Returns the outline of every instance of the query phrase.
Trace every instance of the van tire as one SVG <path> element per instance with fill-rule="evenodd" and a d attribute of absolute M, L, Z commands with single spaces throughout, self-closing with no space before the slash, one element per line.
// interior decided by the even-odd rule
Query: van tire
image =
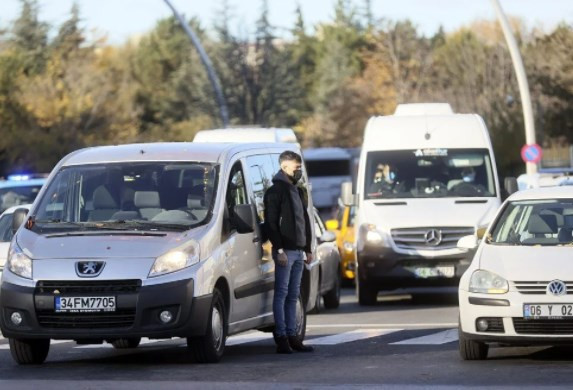
<path fill-rule="evenodd" d="M 464 360 L 483 360 L 487 359 L 489 347 L 486 343 L 479 342 L 466 338 L 460 328 L 458 328 L 459 334 L 459 349 L 460 357 Z"/>
<path fill-rule="evenodd" d="M 338 308 L 340 304 L 341 286 L 342 279 L 341 275 L 340 270 L 338 270 L 336 279 L 334 287 L 323 296 L 324 301 L 324 305 L 326 309 L 334 309 Z"/>
<path fill-rule="evenodd" d="M 197 363 L 216 363 L 220 361 L 224 353 L 226 339 L 228 326 L 227 321 L 227 315 L 223 296 L 219 290 L 215 289 L 213 293 L 213 297 L 209 314 L 210 320 L 207 321 L 207 330 L 205 336 L 193 337 L 187 338 L 187 344 L 189 349 L 193 354 Z"/>
<path fill-rule="evenodd" d="M 121 339 L 114 340 L 111 344 L 116 349 L 128 349 L 137 348 L 141 342 L 141 338 L 123 338 Z"/>
<path fill-rule="evenodd" d="M 9 343 L 11 354 L 14 360 L 20 365 L 42 364 L 46 360 L 50 347 L 50 339 L 33 339 L 27 340 L 10 338 Z"/>
<path fill-rule="evenodd" d="M 359 304 L 363 306 L 371 306 L 376 305 L 377 301 L 377 297 L 378 291 L 364 281 L 361 281 L 358 277 L 356 283 L 356 287 L 358 298 Z"/>

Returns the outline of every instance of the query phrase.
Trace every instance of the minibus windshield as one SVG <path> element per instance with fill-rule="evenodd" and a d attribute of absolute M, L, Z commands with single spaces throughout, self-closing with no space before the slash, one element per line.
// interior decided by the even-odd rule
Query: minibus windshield
<path fill-rule="evenodd" d="M 493 172 L 493 164 L 487 149 L 431 149 L 374 151 L 367 154 L 364 191 L 366 199 L 397 198 L 430 198 L 453 197 L 496 197 L 495 178 Z"/>
<path fill-rule="evenodd" d="M 521 246 L 534 245 L 548 246 L 573 245 L 573 199 L 562 199 L 558 200 L 545 200 L 515 201 L 508 204 L 495 223 L 491 230 L 491 234 L 486 239 L 486 243 L 501 245 L 517 245 Z"/>
<path fill-rule="evenodd" d="M 99 164 L 76 166 L 62 168 L 49 184 L 35 212 L 35 229 L 43 232 L 95 229 L 132 230 L 186 230 L 192 227 L 206 222 L 210 217 L 216 187 L 217 167 L 210 163 L 174 162 L 127 162 L 121 163 Z"/>

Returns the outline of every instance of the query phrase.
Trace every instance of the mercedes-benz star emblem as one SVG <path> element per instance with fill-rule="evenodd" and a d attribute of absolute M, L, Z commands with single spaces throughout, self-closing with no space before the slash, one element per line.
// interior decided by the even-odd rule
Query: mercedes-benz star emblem
<path fill-rule="evenodd" d="M 81 261 L 76 263 L 76 273 L 81 277 L 95 277 L 99 275 L 102 271 L 106 262 L 100 261 Z"/>
<path fill-rule="evenodd" d="M 426 232 L 424 238 L 427 245 L 434 246 L 438 246 L 442 241 L 442 234 L 440 230 L 436 229 L 431 229 Z"/>
<path fill-rule="evenodd" d="M 550 294 L 557 296 L 561 296 L 567 294 L 567 287 L 565 283 L 559 280 L 554 280 L 549 283 L 547 287 L 547 293 Z"/>

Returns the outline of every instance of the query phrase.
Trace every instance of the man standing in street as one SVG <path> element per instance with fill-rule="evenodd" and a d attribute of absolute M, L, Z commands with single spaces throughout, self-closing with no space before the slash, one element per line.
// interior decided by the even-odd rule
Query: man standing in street
<path fill-rule="evenodd" d="M 302 160 L 300 155 L 291 151 L 285 151 L 279 156 L 280 170 L 273 179 L 273 184 L 264 195 L 265 215 L 265 224 L 273 249 L 273 259 L 275 263 L 275 285 L 273 307 L 275 323 L 275 338 L 277 345 L 277 353 L 290 354 L 294 350 L 302 352 L 312 352 L 313 348 L 303 344 L 301 340 L 297 337 L 296 308 L 299 296 L 305 258 L 307 263 L 312 262 L 312 239 L 310 218 L 308 212 L 307 190 L 296 185 L 302 176 Z"/>

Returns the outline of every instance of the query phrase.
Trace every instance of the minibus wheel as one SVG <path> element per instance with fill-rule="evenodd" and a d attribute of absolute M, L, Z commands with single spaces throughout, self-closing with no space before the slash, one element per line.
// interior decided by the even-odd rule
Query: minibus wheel
<path fill-rule="evenodd" d="M 466 338 L 461 330 L 460 326 L 458 329 L 459 335 L 459 351 L 460 355 L 463 360 L 483 360 L 487 359 L 489 347 L 486 343 L 479 342 Z"/>
<path fill-rule="evenodd" d="M 141 338 L 121 338 L 123 339 L 118 339 L 113 341 L 111 344 L 112 344 L 114 348 L 119 349 L 129 349 L 138 347 L 141 341 Z"/>
<path fill-rule="evenodd" d="M 20 365 L 41 364 L 46 360 L 50 347 L 50 339 L 33 339 L 27 340 L 10 338 L 9 343 L 11 354 L 14 360 Z"/>
<path fill-rule="evenodd" d="M 219 362 L 222 357 L 224 352 L 228 326 L 227 321 L 227 315 L 223 296 L 219 290 L 215 289 L 213 294 L 213 298 L 210 311 L 206 334 L 198 337 L 191 337 L 187 339 L 187 344 L 198 363 L 214 363 Z"/>

